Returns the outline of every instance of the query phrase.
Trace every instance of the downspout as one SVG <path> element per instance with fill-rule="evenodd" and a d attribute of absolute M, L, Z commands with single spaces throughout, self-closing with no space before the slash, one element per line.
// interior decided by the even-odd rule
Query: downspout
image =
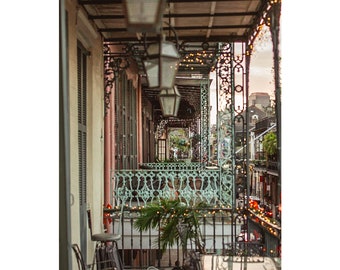
<path fill-rule="evenodd" d="M 142 120 L 143 122 L 142 113 L 142 90 L 141 81 L 142 79 L 140 75 L 138 77 L 137 102 L 137 165 L 143 163 L 143 141 L 143 137 Z"/>
<path fill-rule="evenodd" d="M 110 126 L 111 120 L 111 111 L 108 107 L 104 118 L 104 207 L 106 207 L 109 203 L 110 205 L 110 181 L 111 159 L 111 124 Z M 104 219 L 104 226 L 108 233 L 109 228 L 109 224 L 108 219 Z"/>
<path fill-rule="evenodd" d="M 109 57 L 104 59 L 104 74 L 111 74 L 105 76 L 104 81 L 105 79 L 104 100 L 104 198 L 103 207 L 107 207 L 108 204 L 111 204 L 110 199 L 110 183 L 111 161 L 112 157 L 111 152 L 112 148 L 111 139 L 111 111 L 112 102 L 111 91 L 113 87 L 114 83 L 113 73 L 107 72 L 110 68 L 108 63 L 110 62 Z M 110 219 L 104 218 L 103 222 L 104 224 L 104 228 L 108 233 L 112 233 L 112 229 L 108 220 Z"/>
<path fill-rule="evenodd" d="M 115 109 L 110 109 L 110 113 L 111 117 L 110 121 L 108 123 L 110 126 L 110 153 L 109 151 L 110 159 L 110 170 L 108 173 L 109 177 L 108 184 L 110 185 L 111 189 L 110 194 L 108 194 L 108 199 L 111 203 L 112 201 L 112 206 L 115 206 L 117 203 L 113 197 L 113 191 L 115 188 L 115 184 L 112 180 L 112 175 L 115 169 L 115 164 L 116 164 L 115 160 L 116 152 L 116 146 L 115 148 L 116 143 L 116 139 L 115 134 L 116 136 L 115 127 L 114 129 L 116 122 L 115 124 L 116 114 Z M 115 99 L 116 93 L 115 95 L 116 90 L 116 86 L 114 83 L 114 87 L 111 88 L 111 95 L 112 97 L 111 102 L 111 106 L 115 106 Z"/>

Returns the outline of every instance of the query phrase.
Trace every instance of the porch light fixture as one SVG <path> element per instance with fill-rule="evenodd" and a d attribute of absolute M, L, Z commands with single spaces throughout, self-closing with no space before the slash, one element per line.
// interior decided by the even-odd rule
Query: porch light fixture
<path fill-rule="evenodd" d="M 159 100 L 161 105 L 162 113 L 164 117 L 177 117 L 181 96 L 179 92 L 178 91 L 176 84 L 174 87 L 167 89 L 162 89 L 160 92 L 159 96 Z"/>
<path fill-rule="evenodd" d="M 173 89 L 177 72 L 180 56 L 178 52 L 174 43 L 166 41 L 162 38 L 159 43 L 154 43 L 149 46 L 146 51 L 146 57 L 143 62 L 145 72 L 146 72 L 149 88 L 162 89 Z"/>
<path fill-rule="evenodd" d="M 124 5 L 126 22 L 128 31 L 133 32 L 154 32 L 159 33 L 161 28 L 163 15 L 165 8 L 166 0 L 124 0 Z"/>

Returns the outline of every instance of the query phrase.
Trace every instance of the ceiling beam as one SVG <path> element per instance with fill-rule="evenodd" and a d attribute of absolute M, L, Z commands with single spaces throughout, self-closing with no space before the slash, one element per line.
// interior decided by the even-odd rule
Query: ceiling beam
<path fill-rule="evenodd" d="M 205 41 L 210 42 L 245 42 L 247 41 L 244 36 L 236 35 L 232 35 L 226 36 L 228 35 L 216 36 L 211 36 L 207 39 L 203 36 L 185 36 L 181 35 L 179 38 L 180 41 L 187 42 L 201 42 Z M 138 40 L 134 37 L 124 37 L 126 38 L 120 37 L 116 37 L 118 38 L 104 38 L 104 42 L 113 42 L 121 44 L 124 43 L 131 42 L 135 42 Z M 158 37 L 148 37 L 148 42 L 151 41 L 159 41 Z"/>
<path fill-rule="evenodd" d="M 179 26 L 175 27 L 176 32 L 177 31 L 182 30 L 192 30 L 211 29 L 227 29 L 246 28 L 250 28 L 253 26 L 250 24 L 246 24 L 244 25 L 227 25 L 207 26 Z M 99 28 L 98 31 L 101 32 L 125 32 L 128 30 L 125 28 Z M 172 30 L 172 28 L 168 27 L 164 27 L 163 30 L 165 31 Z"/>
<path fill-rule="evenodd" d="M 228 12 L 224 13 L 215 13 L 212 15 L 209 13 L 195 13 L 171 14 L 164 14 L 164 18 L 185 18 L 204 17 L 211 17 L 209 16 L 218 17 L 224 17 L 243 16 L 253 16 L 257 14 L 257 12 Z M 100 19 L 123 19 L 126 17 L 123 15 L 89 15 L 88 18 L 93 20 Z"/>
<path fill-rule="evenodd" d="M 123 0 L 78 0 L 78 4 L 81 5 L 100 5 L 115 4 L 119 4 L 123 2 Z M 244 1 L 246 2 L 251 0 L 202 0 L 199 2 L 240 2 Z M 197 0 L 168 0 L 169 3 L 197 3 Z"/>

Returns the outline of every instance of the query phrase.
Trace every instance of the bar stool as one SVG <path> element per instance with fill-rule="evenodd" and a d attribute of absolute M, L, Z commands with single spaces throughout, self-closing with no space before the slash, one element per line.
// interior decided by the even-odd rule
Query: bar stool
<path fill-rule="evenodd" d="M 100 252 L 102 248 L 107 248 L 108 246 L 112 249 L 116 249 L 113 255 L 108 258 L 112 263 L 112 259 L 114 261 L 116 265 L 114 266 L 119 270 L 123 269 L 122 268 L 122 264 L 120 259 L 117 255 L 118 253 L 117 249 L 118 245 L 117 246 L 117 241 L 121 239 L 121 236 L 118 231 L 118 234 L 104 233 L 99 233 L 93 234 L 92 227 L 92 225 L 91 210 L 87 210 L 88 220 L 88 225 L 90 230 L 91 240 L 95 242 L 96 242 L 95 252 L 94 254 L 92 268 L 93 269 L 95 264 L 96 258 L 97 260 L 97 269 L 102 269 L 102 264 L 104 264 L 109 261 L 102 261 L 102 259 L 100 256 Z M 107 245 L 108 241 L 112 244 L 111 246 Z M 104 254 L 107 251 L 105 250 L 104 250 Z M 120 225 L 119 223 L 119 227 L 120 229 Z M 101 255 L 105 256 L 105 254 Z"/>

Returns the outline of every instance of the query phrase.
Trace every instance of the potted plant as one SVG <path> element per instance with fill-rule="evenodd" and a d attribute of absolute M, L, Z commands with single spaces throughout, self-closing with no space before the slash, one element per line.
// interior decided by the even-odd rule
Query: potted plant
<path fill-rule="evenodd" d="M 162 253 L 177 243 L 178 238 L 182 247 L 184 260 L 191 255 L 187 251 L 187 246 L 191 241 L 201 255 L 206 253 L 199 224 L 203 209 L 208 209 L 208 204 L 201 202 L 194 205 L 190 206 L 182 202 L 178 199 L 163 199 L 149 203 L 143 208 L 141 210 L 140 214 L 134 223 L 134 227 L 139 231 L 146 231 L 152 228 L 160 230 L 160 245 Z"/>

